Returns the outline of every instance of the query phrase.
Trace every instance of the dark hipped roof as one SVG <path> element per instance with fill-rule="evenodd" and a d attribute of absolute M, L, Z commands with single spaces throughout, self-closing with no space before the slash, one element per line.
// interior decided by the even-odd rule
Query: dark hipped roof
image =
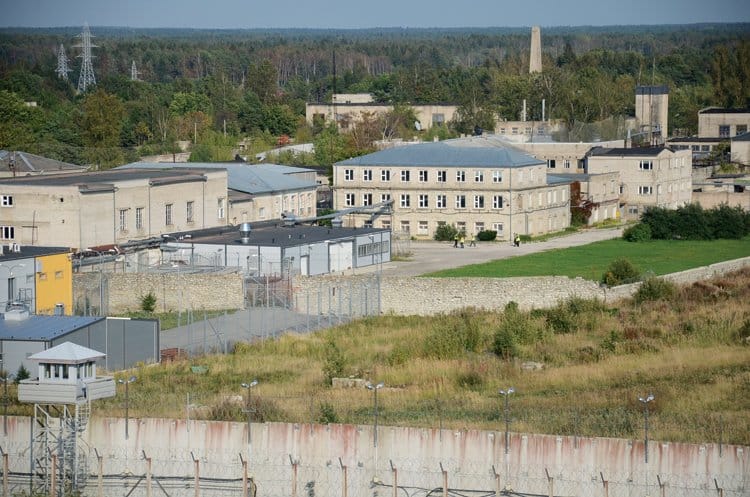
<path fill-rule="evenodd" d="M 55 339 L 90 325 L 104 319 L 103 317 L 73 316 L 53 316 L 31 315 L 26 319 L 19 321 L 8 321 L 4 319 L 0 319 L 0 340 L 30 340 L 34 341 L 51 340 Z"/>
<path fill-rule="evenodd" d="M 459 168 L 463 167 L 502 168 L 517 167 L 544 164 L 544 162 L 537 159 L 498 140 L 490 140 L 484 137 L 468 138 L 415 144 L 399 146 L 339 162 L 337 165 L 366 166 L 432 167 L 442 167 Z"/>

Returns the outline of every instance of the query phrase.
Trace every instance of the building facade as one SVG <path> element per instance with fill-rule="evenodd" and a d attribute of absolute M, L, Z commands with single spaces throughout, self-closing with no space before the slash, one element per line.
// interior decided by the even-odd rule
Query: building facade
<path fill-rule="evenodd" d="M 661 147 L 648 147 L 644 148 L 593 148 L 586 160 L 586 173 L 593 174 L 618 173 L 620 206 L 624 219 L 638 219 L 646 208 L 654 206 L 669 208 L 676 208 L 690 203 L 692 190 L 692 156 L 689 150 L 674 151 Z"/>
<path fill-rule="evenodd" d="M 225 170 L 205 170 L 175 169 L 171 170 L 114 170 L 90 173 L 24 177 L 0 180 L 0 241 L 19 243 L 23 245 L 64 245 L 78 250 L 157 236 L 169 232 L 226 225 L 228 221 L 227 174 Z"/>
<path fill-rule="evenodd" d="M 662 144 L 668 137 L 668 105 L 669 89 L 665 86 L 637 86 L 635 92 L 635 104 L 636 120 L 643 138 L 643 142 L 651 144 Z"/>
<path fill-rule="evenodd" d="M 496 230 L 498 239 L 510 240 L 514 233 L 534 235 L 564 229 L 570 224 L 569 183 L 565 180 L 548 180 L 546 163 L 518 151 L 498 140 L 490 140 L 482 136 L 463 139 L 396 147 L 334 164 L 334 208 L 338 210 L 372 206 L 384 202 L 393 201 L 390 215 L 354 214 L 345 216 L 345 222 L 353 226 L 373 225 L 424 239 L 432 238 L 439 225 L 448 224 L 469 235 L 485 230 Z"/>
<path fill-rule="evenodd" d="M 69 254 L 69 249 L 60 247 L 36 247 L 11 244 L 3 245 L 0 257 L 0 312 L 20 305 L 33 314 L 72 314 L 72 264 Z"/>
<path fill-rule="evenodd" d="M 741 134 L 748 132 L 748 126 L 750 126 L 750 109 L 739 109 L 707 108 L 698 112 L 698 137 L 703 138 L 718 138 L 723 140 L 727 140 Z"/>

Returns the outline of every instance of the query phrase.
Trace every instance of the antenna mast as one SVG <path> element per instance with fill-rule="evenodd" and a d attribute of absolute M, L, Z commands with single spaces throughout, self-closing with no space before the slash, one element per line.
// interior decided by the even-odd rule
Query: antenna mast
<path fill-rule="evenodd" d="M 92 60 L 91 49 L 97 47 L 91 44 L 92 35 L 90 33 L 89 28 L 87 23 L 85 23 L 81 35 L 81 43 L 75 46 L 82 49 L 82 53 L 78 57 L 82 59 L 82 63 L 77 90 L 80 93 L 86 92 L 89 86 L 97 85 L 92 64 Z"/>
<path fill-rule="evenodd" d="M 55 71 L 60 79 L 68 80 L 68 74 L 66 74 L 72 70 L 68 66 L 68 61 L 63 44 L 60 44 L 57 53 L 57 67 Z"/>

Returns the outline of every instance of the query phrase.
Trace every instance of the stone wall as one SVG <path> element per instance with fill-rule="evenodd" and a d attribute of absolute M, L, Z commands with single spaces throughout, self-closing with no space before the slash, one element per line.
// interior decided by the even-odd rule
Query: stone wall
<path fill-rule="evenodd" d="M 181 309 L 210 310 L 234 309 L 244 307 L 244 289 L 242 273 L 237 272 L 222 272 L 218 273 L 169 273 L 165 274 L 145 273 L 105 273 L 102 279 L 103 288 L 99 294 L 100 275 L 96 273 L 74 274 L 74 307 L 80 310 L 86 297 L 98 308 L 101 299 L 105 313 L 114 314 L 140 310 L 140 302 L 142 297 L 152 291 L 156 299 L 156 312 L 162 312 Z"/>
<path fill-rule="evenodd" d="M 589 299 L 597 298 L 609 302 L 632 296 L 637 290 L 640 283 L 608 288 L 600 287 L 598 283 L 580 278 L 556 276 L 500 278 L 433 278 L 384 276 L 381 281 L 382 291 L 380 303 L 382 312 L 400 315 L 432 315 L 449 312 L 467 307 L 473 307 L 491 310 L 501 310 L 511 301 L 516 302 L 521 309 L 548 308 L 573 297 Z M 298 310 L 305 311 L 299 304 L 305 301 L 304 295 L 317 292 L 322 284 L 331 291 L 335 301 L 337 292 L 356 293 L 371 289 L 370 302 L 376 295 L 377 282 L 370 274 L 349 276 L 303 277 L 294 279 L 294 289 Z M 687 284 L 739 270 L 744 267 L 750 267 L 750 256 L 668 275 L 664 277 L 678 284 Z"/>

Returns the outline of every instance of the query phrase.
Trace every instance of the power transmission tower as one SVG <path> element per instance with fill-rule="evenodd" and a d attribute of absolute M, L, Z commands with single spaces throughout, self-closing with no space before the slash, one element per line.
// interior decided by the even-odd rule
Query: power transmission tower
<path fill-rule="evenodd" d="M 68 74 L 66 74 L 72 70 L 68 66 L 68 60 L 65 51 L 64 47 L 61 43 L 57 52 L 57 67 L 55 71 L 59 77 L 65 80 L 68 80 Z"/>
<path fill-rule="evenodd" d="M 88 24 L 86 23 L 80 36 L 81 38 L 81 43 L 75 47 L 81 47 L 82 51 L 78 57 L 82 59 L 82 64 L 77 89 L 79 93 L 87 92 L 86 91 L 88 87 L 96 85 L 96 81 L 92 64 L 92 60 L 91 49 L 97 47 L 91 44 L 91 40 L 92 36 L 89 30 Z"/>
<path fill-rule="evenodd" d="M 138 81 L 140 72 L 137 69 L 135 61 L 133 59 L 131 66 L 131 80 L 134 81 Z"/>

